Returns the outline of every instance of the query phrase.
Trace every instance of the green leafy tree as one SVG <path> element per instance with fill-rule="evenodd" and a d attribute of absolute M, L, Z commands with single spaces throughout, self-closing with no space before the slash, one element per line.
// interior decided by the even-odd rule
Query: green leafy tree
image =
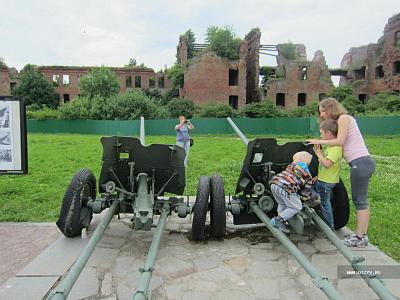
<path fill-rule="evenodd" d="M 81 95 L 86 98 L 91 99 L 97 96 L 108 98 L 110 96 L 118 94 L 120 90 L 119 82 L 116 76 L 109 68 L 103 66 L 101 67 L 96 67 L 91 70 L 89 74 L 81 78 L 79 85 L 80 87 Z"/>
<path fill-rule="evenodd" d="M 334 98 L 340 102 L 341 102 L 346 98 L 353 95 L 353 90 L 350 85 L 346 85 L 342 86 L 335 87 L 328 93 L 328 97 L 330 97 Z"/>
<path fill-rule="evenodd" d="M 240 38 L 238 38 L 230 27 L 226 26 L 223 28 L 216 26 L 211 26 L 207 28 L 206 38 L 206 42 L 211 50 L 215 51 L 219 56 L 229 58 L 227 59 L 235 60 L 239 59 L 239 48 L 242 41 Z"/>
<path fill-rule="evenodd" d="M 294 43 L 290 42 L 286 43 L 277 45 L 277 48 L 280 54 L 281 54 L 288 60 L 292 60 L 296 59 L 296 46 Z"/>
<path fill-rule="evenodd" d="M 125 66 L 129 67 L 133 67 L 137 66 L 137 62 L 135 58 L 130 58 L 129 61 L 128 65 Z"/>
<path fill-rule="evenodd" d="M 199 107 L 198 117 L 213 118 L 237 117 L 241 115 L 240 114 L 237 110 L 234 109 L 230 106 L 226 104 L 215 102 L 210 102 L 206 104 Z"/>
<path fill-rule="evenodd" d="M 0 57 L 0 66 L 6 66 L 6 65 L 5 61 L 3 57 Z"/>
<path fill-rule="evenodd" d="M 38 71 L 36 66 L 32 65 L 26 65 L 22 71 L 20 77 L 20 82 L 12 92 L 12 95 L 16 96 L 20 96 L 24 98 L 27 105 L 36 104 L 42 107 L 43 105 L 54 108 L 59 106 L 59 100 L 55 96 L 54 88 L 50 83 L 46 81 L 42 74 Z"/>
<path fill-rule="evenodd" d="M 194 53 L 195 36 L 191 29 L 190 29 L 186 31 L 182 36 L 186 37 L 187 43 L 187 49 L 188 59 L 193 58 L 194 54 Z"/>
<path fill-rule="evenodd" d="M 181 115 L 185 116 L 185 117 L 189 118 L 193 117 L 195 111 L 195 107 L 192 101 L 191 100 L 175 98 L 168 102 L 166 106 L 171 116 L 171 117 L 175 118 Z"/>
<path fill-rule="evenodd" d="M 91 99 L 84 97 L 79 97 L 81 98 L 76 98 L 74 101 L 67 103 L 60 107 L 59 111 L 60 113 L 60 118 L 63 119 L 68 120 L 87 119 L 91 119 Z"/>
<path fill-rule="evenodd" d="M 243 111 L 245 115 L 246 116 L 252 118 L 267 118 L 278 117 L 281 115 L 279 110 L 276 107 L 271 101 L 263 101 L 265 102 L 260 102 L 250 103 L 246 105 Z"/>
<path fill-rule="evenodd" d="M 184 81 L 184 76 L 182 68 L 180 64 L 176 63 L 172 66 L 172 67 L 166 70 L 167 75 L 170 80 L 171 80 L 172 86 L 173 88 L 177 88 L 178 89 L 182 87 L 183 87 Z"/>

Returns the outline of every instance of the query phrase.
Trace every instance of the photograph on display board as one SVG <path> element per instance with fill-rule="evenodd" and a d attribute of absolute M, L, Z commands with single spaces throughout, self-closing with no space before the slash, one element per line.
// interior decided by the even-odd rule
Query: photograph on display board
<path fill-rule="evenodd" d="M 6 149 L 8 150 L 0 150 L 0 163 L 8 163 L 12 162 L 12 150 Z"/>
<path fill-rule="evenodd" d="M 9 103 L 5 101 L 0 101 L 0 128 L 9 128 L 10 124 L 10 112 Z"/>
<path fill-rule="evenodd" d="M 4 145 L 6 146 L 11 145 L 11 132 L 9 131 L 3 131 L 5 132 L 0 131 L 0 145 Z"/>

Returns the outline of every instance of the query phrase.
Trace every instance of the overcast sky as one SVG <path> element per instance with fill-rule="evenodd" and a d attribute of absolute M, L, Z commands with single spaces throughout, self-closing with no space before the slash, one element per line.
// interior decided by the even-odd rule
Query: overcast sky
<path fill-rule="evenodd" d="M 207 27 L 212 25 L 219 26 L 231 26 L 236 34 L 242 38 L 254 27 L 259 27 L 262 33 L 261 44 L 275 44 L 289 41 L 306 45 L 308 59 L 312 59 L 315 51 L 321 49 L 324 53 L 329 67 L 339 67 L 343 56 L 351 47 L 375 43 L 381 35 L 389 17 L 400 12 L 400 0 L 358 0 L 354 1 L 308 0 L 287 0 L 273 1 L 231 0 L 227 1 L 207 0 L 148 1 L 124 0 L 107 1 L 103 0 L 56 0 L 0 0 L 0 55 L 9 67 L 15 67 L 20 70 L 25 64 L 48 65 L 94 66 L 123 66 L 132 58 L 156 70 L 173 65 L 176 59 L 176 49 L 179 35 L 190 28 L 195 34 L 197 43 L 203 43 Z M 261 55 L 260 65 L 276 65 L 275 59 Z"/>

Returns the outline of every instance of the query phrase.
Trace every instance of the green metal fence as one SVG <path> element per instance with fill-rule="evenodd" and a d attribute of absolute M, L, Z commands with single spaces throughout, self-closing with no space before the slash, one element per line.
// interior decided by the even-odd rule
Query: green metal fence
<path fill-rule="evenodd" d="M 121 121 L 115 120 L 28 120 L 28 132 L 33 133 L 68 133 L 89 134 L 110 135 L 139 136 L 140 120 L 125 120 Z M 275 135 L 307 135 L 314 136 L 319 135 L 318 123 L 315 117 L 309 118 L 237 118 L 233 120 L 244 134 Z M 380 117 L 358 117 L 357 120 L 363 134 L 372 135 L 396 135 L 400 134 L 400 116 L 384 116 Z M 205 118 L 191 120 L 195 127 L 192 135 L 217 134 L 233 134 L 234 132 L 226 119 Z M 163 120 L 145 120 L 145 131 L 146 135 L 175 135 L 174 127 L 178 122 L 174 119 L 167 119 Z"/>

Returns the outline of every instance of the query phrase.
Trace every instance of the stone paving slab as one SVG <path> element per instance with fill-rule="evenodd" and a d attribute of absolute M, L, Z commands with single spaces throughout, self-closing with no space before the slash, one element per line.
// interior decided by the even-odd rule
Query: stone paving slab
<path fill-rule="evenodd" d="M 178 300 L 183 299 L 230 299 L 326 299 L 325 295 L 315 286 L 310 278 L 295 260 L 264 225 L 252 225 L 234 226 L 230 214 L 228 218 L 227 236 L 224 241 L 210 240 L 204 243 L 194 243 L 190 240 L 191 218 L 180 219 L 174 214 L 167 222 L 167 229 L 162 238 L 150 287 L 152 299 Z M 143 266 L 153 235 L 154 227 L 151 232 L 136 232 L 130 228 L 130 215 L 121 215 L 121 219 L 113 219 L 70 294 L 69 299 L 132 299 L 140 274 L 138 270 Z M 377 295 L 372 291 L 362 279 L 337 279 L 337 265 L 349 265 L 328 240 L 314 237 L 313 229 L 309 228 L 303 236 L 292 234 L 288 236 L 314 264 L 317 269 L 326 275 L 346 299 L 378 299 Z M 69 256 L 72 252 L 77 256 L 79 251 L 73 250 L 67 247 L 81 248 L 87 241 L 79 238 L 69 239 L 61 238 L 38 256 L 37 260 L 48 261 L 55 265 L 58 260 L 51 257 Z M 400 265 L 373 246 L 358 250 L 356 254 L 365 256 L 367 265 Z M 49 270 L 46 265 L 34 261 L 20 274 L 48 274 Z M 400 297 L 400 279 L 385 280 L 389 289 L 396 297 Z M 338 237 L 348 233 L 348 228 L 337 232 Z M 26 299 L 7 297 L 6 299 Z M 56 271 L 57 276 L 62 271 Z M 92 227 L 89 236 L 93 233 Z"/>

